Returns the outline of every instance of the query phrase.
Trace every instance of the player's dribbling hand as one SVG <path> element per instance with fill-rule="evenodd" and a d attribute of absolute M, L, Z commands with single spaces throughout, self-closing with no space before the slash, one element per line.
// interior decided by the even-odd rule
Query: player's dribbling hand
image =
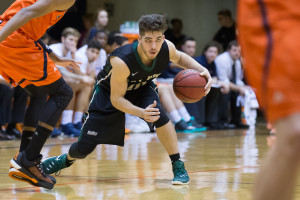
<path fill-rule="evenodd" d="M 154 103 L 149 105 L 148 107 L 144 109 L 143 116 L 142 118 L 146 121 L 149 122 L 153 122 L 157 121 L 160 117 L 160 113 L 158 108 L 155 108 L 155 107 L 157 104 L 155 100 Z"/>
<path fill-rule="evenodd" d="M 207 79 L 207 83 L 205 87 L 204 86 L 205 92 L 204 96 L 206 96 L 209 92 L 211 88 L 212 83 L 212 79 L 210 74 L 208 70 L 205 69 L 204 71 L 199 74 L 202 76 L 203 76 Z"/>

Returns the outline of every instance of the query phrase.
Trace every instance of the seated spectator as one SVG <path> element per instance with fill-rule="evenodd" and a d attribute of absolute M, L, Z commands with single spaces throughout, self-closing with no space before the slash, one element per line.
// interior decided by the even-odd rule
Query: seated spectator
<path fill-rule="evenodd" d="M 115 49 L 120 47 L 121 46 L 128 44 L 128 38 L 125 37 L 120 35 L 117 33 L 110 33 L 108 36 L 107 44 L 106 44 L 105 48 L 106 52 L 108 55 L 112 53 Z"/>
<path fill-rule="evenodd" d="M 174 44 L 177 49 L 180 49 L 182 44 L 183 44 L 183 41 L 186 36 L 183 34 L 182 33 L 183 25 L 182 20 L 178 19 L 179 18 L 175 18 L 171 20 L 171 22 L 172 28 L 168 28 L 164 34 L 165 34 L 165 38 L 169 40 Z"/>
<path fill-rule="evenodd" d="M 62 74 L 65 81 L 69 84 L 72 89 L 74 93 L 73 97 L 67 108 L 62 112 L 61 128 L 65 135 L 74 136 L 79 136 L 80 134 L 81 123 L 83 110 L 87 108 L 89 95 L 92 89 L 94 82 L 94 78 L 87 75 L 83 74 L 79 71 L 71 72 L 64 68 L 58 66 L 58 67 Z M 80 34 L 76 29 L 71 28 L 67 28 L 63 31 L 61 39 L 62 43 L 56 44 L 51 45 L 50 48 L 59 56 L 71 58 L 76 60 L 76 48 L 77 44 Z M 73 120 L 73 114 L 75 108 L 74 121 Z M 75 98 L 76 100 L 76 106 L 75 103 Z M 84 52 L 87 53 L 88 51 Z"/>
<path fill-rule="evenodd" d="M 212 78 L 213 82 L 211 89 L 209 94 L 200 101 L 194 104 L 186 105 L 189 109 L 189 112 L 196 117 L 199 121 L 203 123 L 210 129 L 226 129 L 226 126 L 220 122 L 218 113 L 219 111 L 219 107 L 220 97 L 221 93 L 227 94 L 229 91 L 229 84 L 225 82 L 218 80 L 216 66 L 214 61 L 216 57 L 221 50 L 220 43 L 213 41 L 207 44 L 204 48 L 202 55 L 195 58 L 195 60 L 203 66 L 208 69 Z"/>
<path fill-rule="evenodd" d="M 109 32 L 109 31 L 105 29 L 109 21 L 108 14 L 106 10 L 101 8 L 97 10 L 96 18 L 95 23 L 95 24 L 89 31 L 88 37 L 86 41 L 88 41 L 92 39 L 96 34 L 99 30 L 104 30 L 107 35 Z"/>
<path fill-rule="evenodd" d="M 171 92 L 174 93 L 172 89 L 172 85 L 174 78 L 177 74 L 179 72 L 183 69 L 181 68 L 172 63 L 171 62 L 169 66 L 157 79 L 158 84 L 159 83 L 159 87 L 163 87 L 160 90 L 159 94 L 164 96 L 161 98 L 168 99 L 172 99 L 172 102 L 177 105 L 178 110 L 180 108 L 185 109 L 184 105 L 174 94 L 170 95 L 170 94 L 167 95 L 162 92 L 162 89 L 166 90 L 171 89 Z M 183 41 L 182 48 L 181 50 L 191 56 L 193 56 L 195 52 L 196 48 L 196 43 L 194 38 L 190 37 L 186 37 Z M 196 121 L 192 120 L 192 124 L 194 129 L 196 128 L 200 128 L 200 130 L 203 130 L 203 126 Z M 162 105 L 169 113 L 175 109 L 167 109 L 165 108 L 169 108 L 169 105 L 164 105 L 164 103 L 167 104 L 168 101 L 163 101 L 162 99 Z M 169 85 L 166 89 L 164 86 L 160 86 L 162 84 L 160 83 L 169 84 Z M 177 123 L 178 118 L 177 116 L 176 120 L 173 120 L 173 122 Z M 187 118 L 189 117 L 184 118 L 189 121 Z M 190 114 L 188 114 L 189 116 L 190 117 Z M 195 118 L 190 118 L 192 119 L 194 119 Z"/>
<path fill-rule="evenodd" d="M 20 87 L 13 87 L 0 76 L 0 111 L 1 109 L 0 116 L 0 140 L 10 140 L 16 138 L 21 138 L 21 134 L 19 130 L 15 128 L 17 123 L 22 123 L 24 120 L 25 111 L 28 98 L 28 96 L 26 92 Z M 6 130 L 2 129 L 4 125 L 8 125 L 7 126 Z"/>
<path fill-rule="evenodd" d="M 107 54 L 104 48 L 106 46 L 108 37 L 106 31 L 104 30 L 98 30 L 92 38 L 91 40 L 95 40 L 99 42 L 101 45 L 101 49 L 98 57 L 96 61 L 96 75 L 101 71 L 106 62 L 107 58 Z M 78 49 L 78 51 L 82 54 L 84 54 L 86 51 L 88 45 L 85 45 Z"/>
<path fill-rule="evenodd" d="M 223 81 L 229 84 L 230 92 L 229 94 L 225 94 L 221 95 L 220 107 L 220 117 L 221 121 L 225 123 L 229 122 L 228 113 L 229 102 L 230 103 L 231 113 L 231 117 L 230 124 L 234 125 L 238 128 L 248 128 L 249 126 L 242 124 L 241 119 L 241 106 L 237 106 L 237 97 L 240 95 L 244 96 L 246 90 L 250 89 L 250 87 L 245 85 L 243 81 L 243 71 L 240 60 L 240 47 L 237 41 L 231 41 L 228 46 L 227 51 L 219 55 L 215 60 L 217 71 L 219 81 Z"/>
<path fill-rule="evenodd" d="M 236 31 L 235 22 L 232 18 L 232 15 L 230 10 L 226 9 L 222 10 L 221 9 L 218 13 L 218 20 L 221 27 L 216 34 L 213 39 L 221 44 L 222 44 L 223 50 L 226 51 L 228 47 L 229 42 L 235 40 L 236 38 Z"/>

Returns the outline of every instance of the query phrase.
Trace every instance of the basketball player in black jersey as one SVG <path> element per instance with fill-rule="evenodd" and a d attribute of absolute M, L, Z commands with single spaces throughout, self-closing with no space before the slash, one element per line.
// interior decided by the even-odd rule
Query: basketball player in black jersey
<path fill-rule="evenodd" d="M 172 184 L 188 184 L 189 178 L 179 154 L 176 133 L 173 125 L 161 108 L 159 99 L 155 85 L 152 80 L 160 75 L 165 69 L 170 61 L 183 68 L 188 68 L 196 70 L 203 76 L 207 78 L 208 82 L 205 88 L 205 95 L 207 95 L 210 89 L 212 81 L 208 71 L 187 54 L 176 50 L 175 46 L 171 42 L 166 40 L 163 34 L 167 26 L 164 16 L 155 14 L 142 16 L 139 21 L 139 37 L 138 42 L 121 47 L 117 49 L 110 55 L 104 68 L 98 75 L 91 101 L 88 110 L 88 114 L 81 130 L 81 135 L 77 142 L 73 143 L 70 148 L 68 154 L 64 154 L 60 156 L 48 158 L 43 163 L 44 169 L 46 173 L 51 174 L 71 165 L 77 159 L 83 159 L 95 149 L 98 144 L 108 144 L 124 146 L 125 124 L 125 113 L 137 116 L 148 122 L 153 123 L 156 128 L 157 135 L 169 155 L 172 162 L 174 177 Z"/>

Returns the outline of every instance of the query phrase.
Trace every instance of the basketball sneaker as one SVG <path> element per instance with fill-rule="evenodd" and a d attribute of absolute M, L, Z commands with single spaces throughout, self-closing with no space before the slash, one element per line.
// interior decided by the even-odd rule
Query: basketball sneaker
<path fill-rule="evenodd" d="M 26 182 L 34 186 L 48 188 L 46 189 L 51 189 L 53 188 L 56 181 L 54 177 L 45 174 L 41 167 L 41 163 L 42 155 L 38 158 L 30 162 L 27 158 L 26 153 L 27 152 L 23 151 L 18 154 L 10 161 L 10 165 L 9 176 L 12 178 L 17 180 Z"/>
<path fill-rule="evenodd" d="M 188 184 L 189 182 L 189 177 L 187 171 L 185 169 L 184 164 L 181 160 L 177 160 L 173 162 L 172 161 L 172 166 L 174 177 L 172 181 L 172 184 L 175 185 L 179 185 Z"/>
<path fill-rule="evenodd" d="M 69 166 L 67 166 L 67 154 L 61 154 L 63 155 L 48 158 L 42 162 L 42 167 L 45 173 L 48 174 L 58 173 L 59 171 L 72 165 L 75 161 L 76 160 L 70 161 Z"/>

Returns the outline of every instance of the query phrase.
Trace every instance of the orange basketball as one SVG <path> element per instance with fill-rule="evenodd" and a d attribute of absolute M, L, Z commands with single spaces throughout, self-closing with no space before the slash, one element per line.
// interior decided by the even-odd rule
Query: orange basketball
<path fill-rule="evenodd" d="M 179 72 L 174 79 L 173 84 L 173 89 L 176 96 L 182 101 L 186 103 L 193 103 L 198 101 L 202 99 L 205 93 L 205 89 L 204 88 L 207 83 L 207 81 L 205 77 L 201 76 L 199 72 L 195 70 L 189 69 L 187 69 Z"/>

